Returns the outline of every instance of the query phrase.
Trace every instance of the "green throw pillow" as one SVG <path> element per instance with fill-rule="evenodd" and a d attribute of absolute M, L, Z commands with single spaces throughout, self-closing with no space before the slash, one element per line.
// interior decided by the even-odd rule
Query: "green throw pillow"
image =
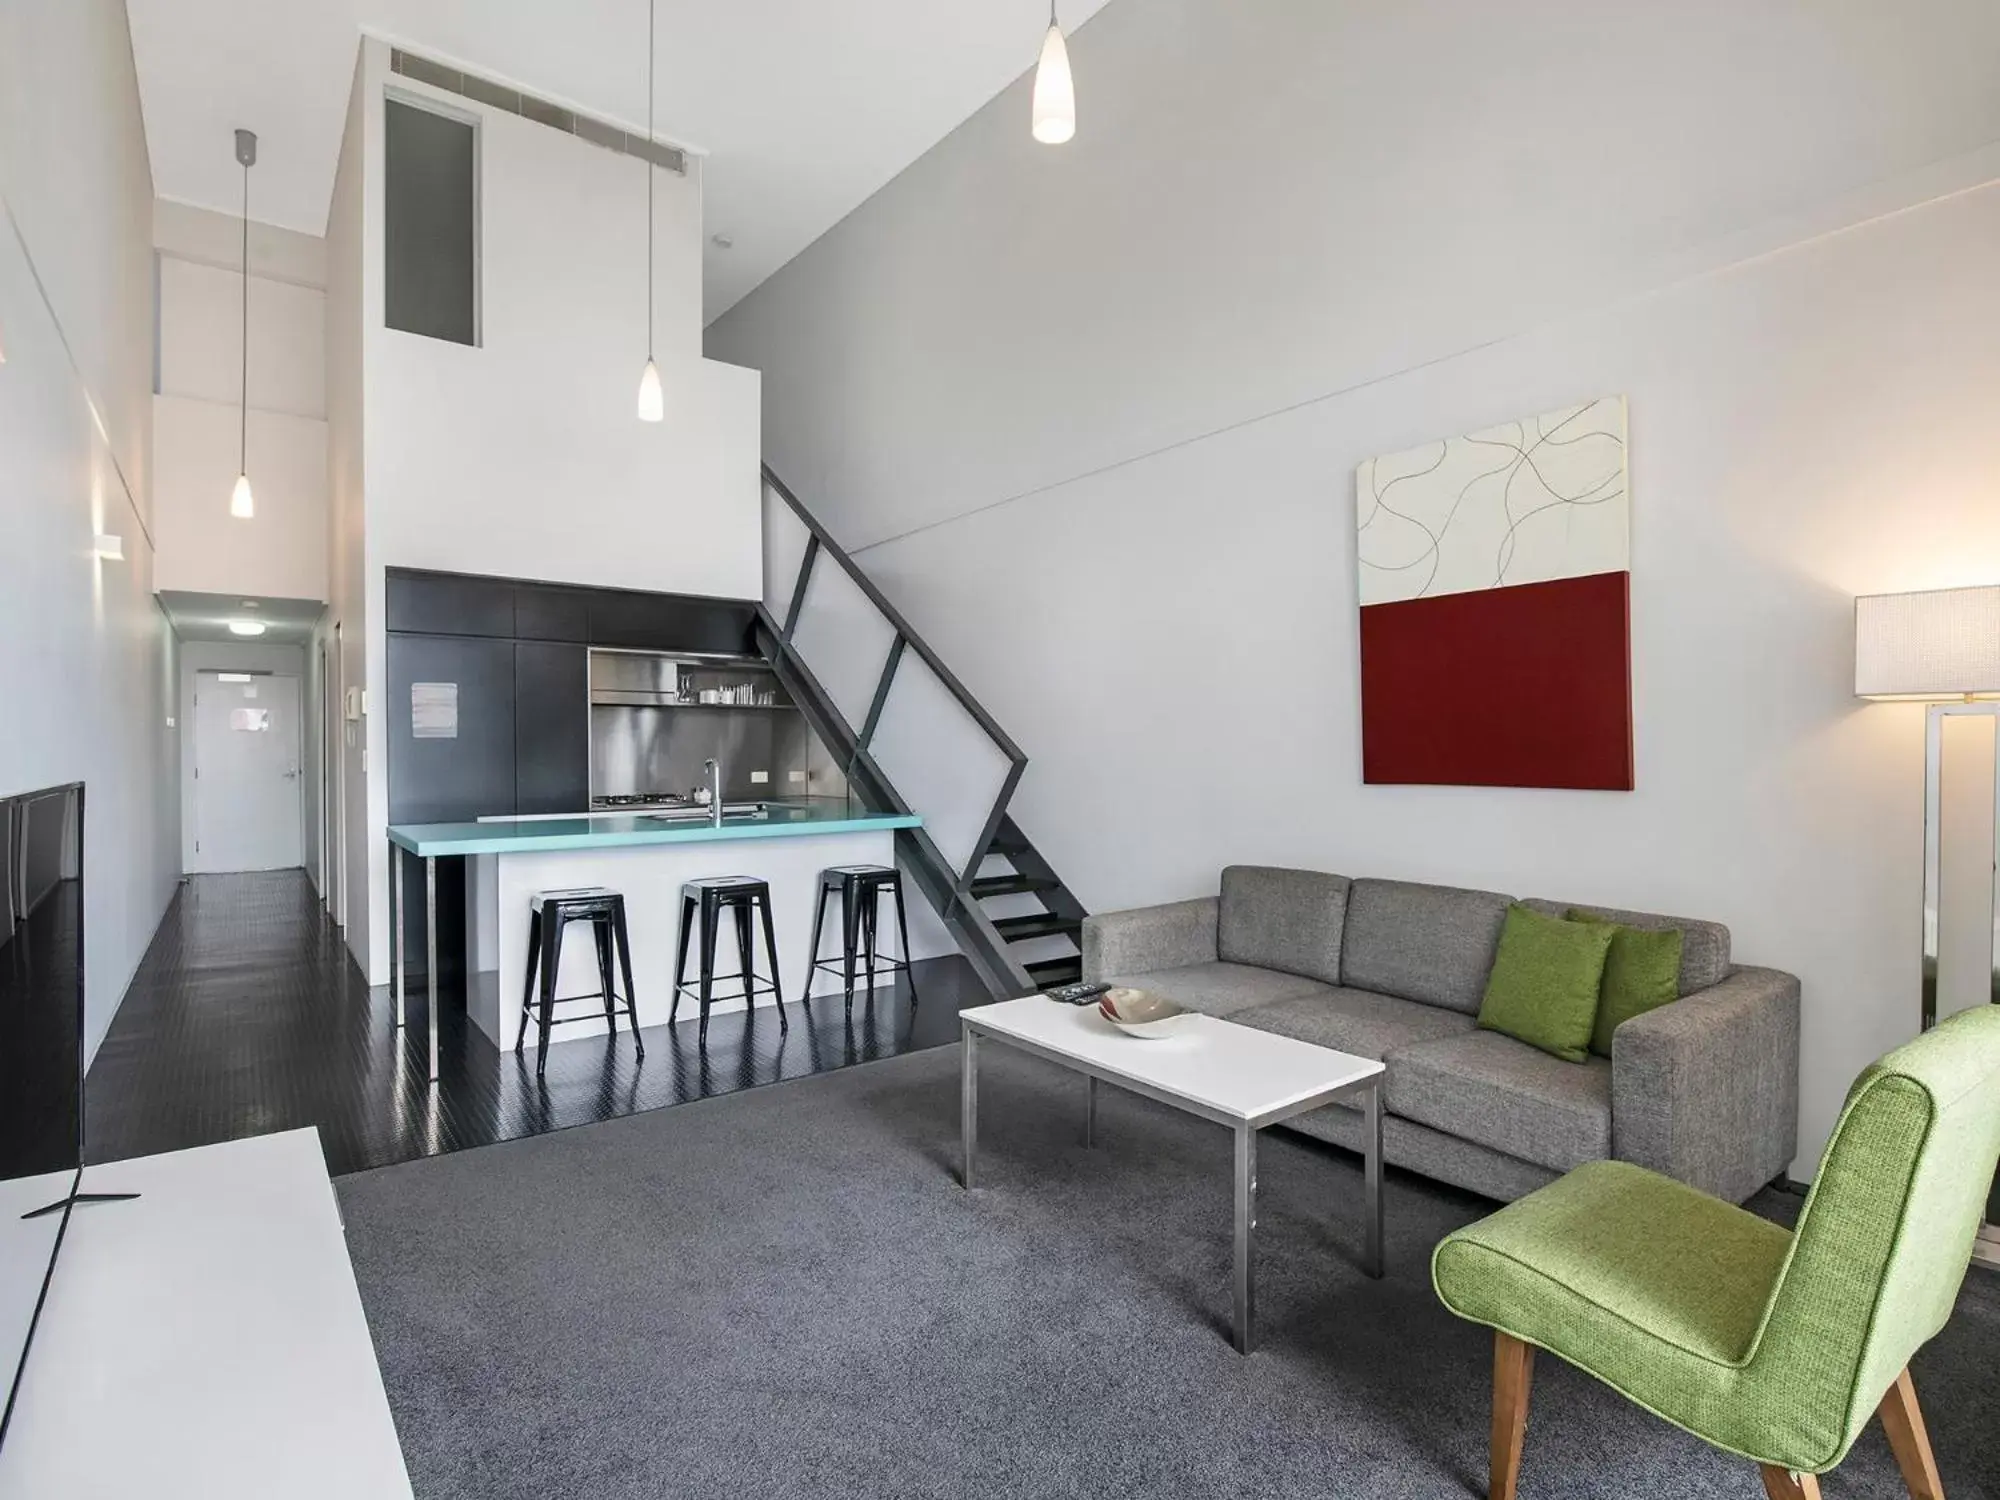
<path fill-rule="evenodd" d="M 1604 1057 L 1611 1057 L 1613 1033 L 1623 1022 L 1679 998 L 1678 981 L 1685 935 L 1678 929 L 1641 929 L 1614 923 L 1612 919 L 1573 908 L 1567 914 L 1570 921 L 1612 926 L 1614 935 L 1605 962 L 1602 989 L 1590 1050 Z"/>
<path fill-rule="evenodd" d="M 1570 921 L 1514 905 L 1508 910 L 1478 1018 L 1478 1025 L 1510 1036 L 1567 1061 L 1581 1063 L 1587 1059 L 1613 929 L 1605 925 Z"/>

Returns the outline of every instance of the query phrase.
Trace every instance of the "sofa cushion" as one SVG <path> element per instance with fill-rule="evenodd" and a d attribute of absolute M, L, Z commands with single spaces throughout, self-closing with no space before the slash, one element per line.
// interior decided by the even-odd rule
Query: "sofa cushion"
<path fill-rule="evenodd" d="M 1615 1030 L 1626 1021 L 1679 998 L 1679 971 L 1686 936 L 1677 928 L 1643 929 L 1612 923 L 1581 907 L 1570 910 L 1571 919 L 1612 926 L 1613 937 L 1606 956 L 1600 999 L 1589 1050 L 1601 1056 L 1612 1057 Z"/>
<path fill-rule="evenodd" d="M 1343 927 L 1349 884 L 1346 877 L 1312 871 L 1241 865 L 1222 870 L 1217 955 L 1224 961 L 1280 970 L 1333 984 L 1339 984 Z"/>
<path fill-rule="evenodd" d="M 1478 1018 L 1478 1026 L 1508 1035 L 1572 1063 L 1581 1063 L 1588 1054 L 1609 948 L 1618 928 L 1602 922 L 1572 922 L 1516 905 L 1508 911 Z"/>
<path fill-rule="evenodd" d="M 1347 907 L 1340 982 L 1347 987 L 1374 991 L 1472 1014 L 1479 1009 L 1510 898 L 1498 893 L 1371 879 L 1353 880 Z"/>
<path fill-rule="evenodd" d="M 1732 971 L 1730 931 L 1725 925 L 1710 921 L 1535 898 L 1520 903 L 1546 915 L 1565 916 L 1572 910 L 1614 923 L 1643 930 L 1675 929 L 1684 934 L 1678 984 L 1681 997 L 1721 982 Z"/>
<path fill-rule="evenodd" d="M 1272 969 L 1222 962 L 1216 962 L 1109 978 L 1109 983 L 1147 990 L 1213 1016 L 1230 1016 L 1246 1008 L 1292 997 L 1328 994 L 1331 988 L 1316 981 Z"/>
<path fill-rule="evenodd" d="M 1558 1172 L 1611 1156 L 1611 1062 L 1594 1056 L 1581 1063 L 1569 1063 L 1495 1032 L 1475 1031 L 1463 1036 L 1413 1045 L 1392 1052 L 1387 1059 L 1385 1103 L 1392 1112 Z"/>
<path fill-rule="evenodd" d="M 1379 1061 L 1400 1047 L 1465 1034 L 1473 1028 L 1473 1021 L 1459 1012 L 1367 991 L 1339 988 L 1318 994 L 1290 997 L 1239 1012 L 1231 1018 L 1240 1024 L 1270 1031 L 1353 1055 Z"/>

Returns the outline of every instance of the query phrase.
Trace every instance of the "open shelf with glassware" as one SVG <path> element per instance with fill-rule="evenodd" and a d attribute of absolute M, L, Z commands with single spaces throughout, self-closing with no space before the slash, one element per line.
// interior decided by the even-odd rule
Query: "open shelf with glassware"
<path fill-rule="evenodd" d="M 701 656 L 595 649 L 590 652 L 590 699 L 594 705 L 720 709 L 795 709 L 770 664 L 759 658 Z"/>

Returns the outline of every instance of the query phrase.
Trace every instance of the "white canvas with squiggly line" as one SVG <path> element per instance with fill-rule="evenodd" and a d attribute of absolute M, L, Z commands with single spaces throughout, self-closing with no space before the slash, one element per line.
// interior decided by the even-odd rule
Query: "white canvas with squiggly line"
<path fill-rule="evenodd" d="M 1612 396 L 1363 462 L 1357 470 L 1359 601 L 1363 606 L 1629 570 L 1630 559 L 1625 399 Z"/>

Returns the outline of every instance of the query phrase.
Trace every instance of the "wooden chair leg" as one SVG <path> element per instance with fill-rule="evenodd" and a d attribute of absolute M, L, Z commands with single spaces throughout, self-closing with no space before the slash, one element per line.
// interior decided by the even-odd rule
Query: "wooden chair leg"
<path fill-rule="evenodd" d="M 1496 1330 L 1495 1337 L 1489 1500 L 1516 1500 L 1518 1475 L 1530 1399 L 1534 1349 L 1531 1345 Z"/>
<path fill-rule="evenodd" d="M 1775 1466 L 1765 1465 L 1760 1467 L 1768 1500 L 1820 1500 L 1821 1493 L 1817 1476 L 1809 1473 L 1796 1473 Z"/>
<path fill-rule="evenodd" d="M 1881 1403 L 1879 1413 L 1911 1500 L 1943 1500 L 1943 1489 L 1928 1435 L 1908 1368 L 1901 1372 Z"/>

